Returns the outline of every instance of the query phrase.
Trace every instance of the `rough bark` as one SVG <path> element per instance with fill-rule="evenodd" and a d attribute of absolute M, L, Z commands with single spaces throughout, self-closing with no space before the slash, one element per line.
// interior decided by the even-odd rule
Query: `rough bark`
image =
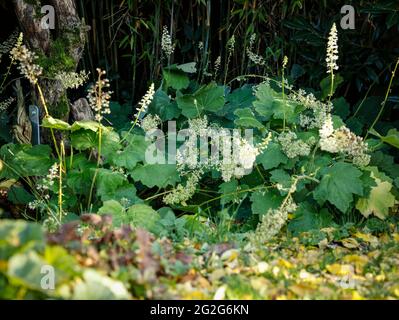
<path fill-rule="evenodd" d="M 28 2 L 25 0 L 13 0 L 17 17 L 25 36 L 24 38 L 29 47 L 36 52 L 43 54 L 47 57 L 57 62 L 57 56 L 55 56 L 51 46 L 57 41 L 62 41 L 64 53 L 73 60 L 73 65 L 68 67 L 68 70 L 56 70 L 59 71 L 75 71 L 82 56 L 86 37 L 86 33 L 89 29 L 79 17 L 76 9 L 75 0 L 50 0 L 50 5 L 54 6 L 56 23 L 56 29 L 53 31 L 41 28 L 41 16 L 40 12 L 41 4 L 39 0 L 35 3 L 31 0 Z M 66 99 L 65 92 L 60 82 L 56 80 L 43 79 L 38 82 L 42 88 L 46 102 L 51 115 L 64 120 L 68 120 L 70 110 L 70 106 Z M 36 103 L 44 110 L 39 99 Z M 48 142 L 48 137 L 44 136 L 44 140 Z M 90 108 L 86 104 L 85 107 Z"/>
<path fill-rule="evenodd" d="M 85 34 L 87 29 L 81 21 L 77 13 L 76 6 L 74 0 L 53 0 L 49 3 L 54 7 L 56 15 L 56 28 L 54 37 L 50 34 L 50 30 L 41 28 L 41 16 L 37 14 L 40 10 L 40 0 L 36 4 L 28 3 L 24 0 L 14 0 L 16 14 L 20 23 L 21 28 L 25 35 L 25 39 L 28 43 L 31 49 L 42 53 L 51 58 L 51 43 L 58 39 L 64 39 L 66 45 L 64 49 L 65 53 L 71 57 L 74 62 L 74 70 L 76 68 L 83 52 L 85 41 Z M 64 92 L 59 82 L 54 80 L 42 80 L 41 85 L 42 85 L 46 100 L 49 106 L 56 106 Z"/>
<path fill-rule="evenodd" d="M 21 28 L 24 33 L 25 37 L 28 41 L 31 48 L 35 50 L 41 50 L 47 54 L 50 46 L 50 30 L 41 28 L 40 21 L 36 14 L 36 6 L 32 4 L 27 3 L 23 0 L 14 0 L 15 7 L 15 11 L 18 19 L 20 23 Z"/>
<path fill-rule="evenodd" d="M 88 102 L 85 98 L 81 98 L 74 102 L 71 106 L 71 118 L 75 121 L 90 120 L 94 120 L 94 114 L 88 103 Z"/>

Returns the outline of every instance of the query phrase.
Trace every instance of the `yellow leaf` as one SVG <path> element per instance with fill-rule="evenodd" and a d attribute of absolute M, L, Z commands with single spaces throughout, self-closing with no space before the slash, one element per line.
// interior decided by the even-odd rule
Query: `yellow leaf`
<path fill-rule="evenodd" d="M 357 274 L 358 273 L 362 273 L 363 271 L 364 266 L 368 263 L 369 259 L 368 260 L 367 256 L 361 255 L 362 256 L 356 255 L 348 255 L 343 258 L 343 262 L 356 264 L 355 265 Z"/>
<path fill-rule="evenodd" d="M 357 232 L 353 235 L 357 238 L 369 243 L 374 243 L 378 242 L 378 238 L 372 235 L 373 234 L 369 234 L 358 232 Z"/>
<path fill-rule="evenodd" d="M 238 255 L 239 255 L 239 251 L 235 249 L 231 249 L 224 252 L 221 257 L 221 260 L 228 262 L 230 262 L 236 259 L 237 259 Z"/>
<path fill-rule="evenodd" d="M 284 267 L 288 269 L 291 269 L 295 267 L 288 261 L 284 259 L 280 258 L 278 262 L 279 266 Z"/>
<path fill-rule="evenodd" d="M 355 289 L 352 293 L 352 300 L 364 300 L 364 299 Z"/>
<path fill-rule="evenodd" d="M 346 264 L 342 265 L 335 263 L 336 264 L 327 265 L 326 268 L 331 274 L 342 276 L 353 274 L 354 270 L 354 267 L 351 265 Z"/>
<path fill-rule="evenodd" d="M 3 189 L 9 189 L 18 181 L 14 179 L 10 179 L 8 180 L 2 181 L 0 184 L 0 188 Z M 0 163 L 0 172 L 1 170 L 1 161 Z"/>
<path fill-rule="evenodd" d="M 383 181 L 375 177 L 373 172 L 372 175 L 377 185 L 378 186 L 373 187 L 368 198 L 362 198 L 357 201 L 356 207 L 366 218 L 370 215 L 373 214 L 379 218 L 384 219 L 388 216 L 390 208 L 394 207 L 395 203 L 395 196 L 390 192 L 392 188 L 392 183 L 387 181 Z"/>
<path fill-rule="evenodd" d="M 385 276 L 384 274 L 380 274 L 379 276 L 378 274 L 375 278 L 376 281 L 380 282 L 384 281 L 386 277 Z"/>
<path fill-rule="evenodd" d="M 350 249 L 354 249 L 359 247 L 359 243 L 354 239 L 352 238 L 348 238 L 346 239 L 342 239 L 341 242 L 343 246 Z"/>

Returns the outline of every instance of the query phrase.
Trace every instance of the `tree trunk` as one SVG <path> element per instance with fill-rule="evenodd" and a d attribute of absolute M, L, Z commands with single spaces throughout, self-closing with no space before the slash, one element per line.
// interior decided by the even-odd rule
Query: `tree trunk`
<path fill-rule="evenodd" d="M 24 39 L 30 48 L 39 55 L 39 59 L 44 69 L 44 76 L 51 79 L 41 79 L 39 83 L 43 91 L 50 115 L 58 119 L 69 120 L 70 105 L 60 81 L 54 79 L 55 74 L 59 72 L 70 72 L 75 71 L 81 58 L 84 48 L 86 37 L 86 33 L 89 29 L 79 17 L 76 9 L 75 0 L 52 0 L 48 1 L 54 8 L 56 26 L 54 32 L 41 27 L 41 21 L 42 17 L 40 0 L 33 1 L 31 0 L 13 0 L 17 17 L 24 33 Z M 37 103 L 41 108 L 42 117 L 44 115 L 43 108 L 39 99 Z"/>

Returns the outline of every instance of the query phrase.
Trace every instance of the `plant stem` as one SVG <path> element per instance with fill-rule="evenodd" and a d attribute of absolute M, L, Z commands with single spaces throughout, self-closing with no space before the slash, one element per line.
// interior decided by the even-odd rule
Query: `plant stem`
<path fill-rule="evenodd" d="M 371 130 L 375 128 L 374 127 L 379 120 L 382 115 L 391 90 L 391 88 L 399 63 L 399 58 L 398 58 L 389 83 L 388 88 L 386 92 L 385 98 L 381 105 L 381 108 L 378 114 L 368 131 L 365 137 L 366 140 Z"/>
<path fill-rule="evenodd" d="M 36 84 L 41 102 L 45 112 L 45 116 L 48 117 L 50 116 L 49 113 L 45 99 L 41 88 L 38 82 Z M 58 158 L 60 159 L 61 156 L 60 153 L 54 133 L 53 129 L 51 127 L 50 130 L 54 145 Z"/>
<path fill-rule="evenodd" d="M 58 203 L 59 217 L 60 223 L 61 223 L 63 215 L 63 210 L 62 206 L 63 202 L 63 198 L 62 183 L 64 166 L 63 159 L 65 156 L 65 149 L 63 141 L 62 140 L 60 145 L 61 151 L 61 158 L 59 162 L 59 180 L 58 199 Z"/>

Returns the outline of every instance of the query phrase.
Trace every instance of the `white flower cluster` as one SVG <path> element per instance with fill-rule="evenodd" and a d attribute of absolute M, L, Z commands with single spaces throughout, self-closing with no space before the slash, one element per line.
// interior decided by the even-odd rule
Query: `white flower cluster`
<path fill-rule="evenodd" d="M 256 158 L 260 153 L 261 149 L 248 142 L 247 140 L 238 135 L 233 134 L 232 142 L 223 143 L 222 146 L 223 159 L 221 161 L 219 167 L 222 177 L 222 179 L 226 182 L 230 181 L 233 177 L 239 179 L 251 172 L 253 168 Z"/>
<path fill-rule="evenodd" d="M 24 45 L 22 43 L 23 38 L 23 34 L 21 33 L 14 48 L 11 50 L 10 54 L 13 61 L 18 61 L 19 63 L 18 68 L 23 75 L 34 85 L 38 82 L 38 77 L 42 74 L 43 70 L 41 66 L 35 64 L 34 61 L 38 57 L 32 52 Z"/>
<path fill-rule="evenodd" d="M 45 206 L 45 200 L 49 200 L 50 198 L 49 192 L 50 188 L 54 185 L 54 181 L 58 178 L 59 171 L 59 167 L 57 163 L 54 163 L 49 170 L 49 171 L 46 177 L 41 179 L 35 186 L 36 190 L 40 193 L 41 197 L 41 199 L 39 199 L 32 201 L 28 203 L 28 208 L 32 210 L 39 209 L 43 209 Z"/>
<path fill-rule="evenodd" d="M 300 125 L 305 128 L 311 129 L 316 128 L 321 128 L 325 122 L 327 115 L 331 112 L 332 108 L 332 103 L 330 102 L 324 103 L 316 99 L 316 97 L 311 93 L 307 94 L 304 90 L 300 89 L 296 92 L 293 90 L 289 96 L 290 99 L 300 104 L 306 108 L 306 109 L 311 111 L 311 114 L 306 114 L 306 112 L 300 115 Z"/>
<path fill-rule="evenodd" d="M 286 223 L 288 218 L 288 214 L 296 211 L 298 205 L 293 201 L 291 196 L 289 196 L 286 202 L 280 208 L 276 209 L 269 209 L 267 213 L 262 216 L 262 220 L 258 225 L 256 231 L 250 235 L 250 241 L 260 244 L 269 241 L 273 237 L 278 234 L 281 229 Z"/>
<path fill-rule="evenodd" d="M 65 90 L 70 89 L 76 89 L 84 84 L 88 79 L 88 73 L 85 72 L 87 71 L 82 70 L 82 71 L 78 73 L 74 72 L 62 72 L 58 73 L 55 77 L 60 82 L 62 86 Z"/>
<path fill-rule="evenodd" d="M 227 49 L 230 55 L 234 52 L 235 46 L 235 37 L 233 34 L 232 37 L 228 40 L 227 45 Z"/>
<path fill-rule="evenodd" d="M 152 83 L 146 93 L 138 104 L 136 110 L 137 110 L 134 116 L 135 118 L 135 122 L 136 122 L 140 119 L 140 115 L 146 111 L 148 107 L 151 103 L 155 94 L 155 87 L 154 83 Z"/>
<path fill-rule="evenodd" d="M 118 167 L 110 166 L 110 168 L 113 172 L 121 174 L 126 178 L 128 178 L 128 174 L 126 172 L 124 168 L 120 167 Z"/>
<path fill-rule="evenodd" d="M 196 170 L 198 171 L 192 171 L 189 175 L 188 173 L 188 178 L 185 184 L 186 185 L 180 184 L 163 198 L 164 204 L 170 205 L 181 204 L 185 206 L 187 201 L 195 194 L 199 180 L 200 180 L 203 172 Z"/>
<path fill-rule="evenodd" d="M 183 150 L 178 150 L 177 155 L 177 164 L 180 172 L 182 172 L 187 168 L 188 170 L 201 169 L 199 170 L 214 169 L 220 171 L 223 179 L 226 182 L 230 181 L 233 177 L 237 178 L 241 178 L 252 171 L 257 155 L 266 148 L 271 139 L 271 135 L 267 136 L 259 145 L 255 146 L 245 139 L 236 131 L 231 135 L 229 130 L 208 126 L 208 119 L 205 117 L 189 120 L 189 129 L 190 135 L 188 140 L 185 144 Z M 198 159 L 198 137 L 205 140 L 206 149 L 204 151 L 206 154 Z M 211 154 L 208 158 L 208 149 L 207 145 L 208 137 L 211 137 Z"/>
<path fill-rule="evenodd" d="M 0 102 L 0 113 L 6 110 L 15 100 L 15 98 L 11 97 L 7 99 Z"/>
<path fill-rule="evenodd" d="M 141 127 L 145 132 L 149 132 L 154 130 L 157 129 L 162 122 L 161 118 L 157 115 L 152 115 L 150 114 L 141 120 L 140 128 Z"/>
<path fill-rule="evenodd" d="M 338 70 L 337 59 L 338 61 L 338 34 L 336 24 L 334 23 L 331 28 L 328 40 L 327 49 L 326 64 L 327 62 L 327 73 L 329 74 L 333 74 L 334 70 Z"/>
<path fill-rule="evenodd" d="M 248 58 L 256 65 L 263 66 L 267 63 L 266 62 L 263 57 L 253 52 L 253 49 L 256 38 L 256 34 L 252 34 L 250 38 L 250 42 L 248 48 L 247 46 L 246 51 Z"/>
<path fill-rule="evenodd" d="M 109 80 L 102 77 L 106 75 L 106 72 L 98 68 L 97 69 L 98 75 L 98 79 L 96 83 L 88 91 L 87 98 L 90 106 L 95 112 L 95 118 L 99 123 L 103 119 L 103 115 L 111 113 L 110 106 L 110 101 L 112 92 L 108 90 L 110 86 Z"/>
<path fill-rule="evenodd" d="M 195 193 L 195 187 L 204 172 L 211 169 L 217 170 L 221 173 L 222 179 L 226 182 L 230 181 L 233 177 L 239 179 L 251 172 L 255 163 L 257 157 L 268 145 L 272 138 L 271 134 L 264 138 L 262 142 L 255 146 L 235 131 L 232 137 L 229 130 L 216 127 L 208 124 L 208 120 L 205 115 L 203 118 L 189 119 L 188 138 L 182 148 L 178 149 L 176 157 L 178 170 L 181 175 L 189 177 L 186 186 L 180 185 L 163 199 L 168 202 L 168 204 L 187 201 Z M 208 138 L 211 138 L 211 153 L 209 157 L 208 142 Z M 200 142 L 198 140 L 199 136 Z"/>
<path fill-rule="evenodd" d="M 44 201 L 42 200 L 35 200 L 28 203 L 28 208 L 31 210 L 42 209 L 45 205 Z"/>
<path fill-rule="evenodd" d="M 163 26 L 163 30 L 161 42 L 161 46 L 162 50 L 164 53 L 168 58 L 173 54 L 174 50 L 174 46 L 172 43 L 172 39 L 170 34 L 169 33 L 167 26 Z"/>
<path fill-rule="evenodd" d="M 286 68 L 288 64 L 288 57 L 286 56 L 284 56 L 282 65 L 283 69 L 287 69 Z"/>
<path fill-rule="evenodd" d="M 184 175 L 193 170 L 198 170 L 202 171 L 209 168 L 210 163 L 207 158 L 198 159 L 198 136 L 201 140 L 201 138 L 207 137 L 210 131 L 208 127 L 208 121 L 206 115 L 202 118 L 189 119 L 188 122 L 189 127 L 187 130 L 188 136 L 187 140 L 182 147 L 177 150 L 176 159 L 177 163 L 177 167 L 180 173 Z"/>
<path fill-rule="evenodd" d="M 36 183 L 36 189 L 40 192 L 47 192 L 54 184 L 54 180 L 58 179 L 59 169 L 58 163 L 54 163 L 49 170 L 48 174 L 45 178 L 41 179 L 40 183 Z M 43 196 L 45 197 L 44 198 L 48 200 L 49 196 L 47 194 Z"/>
<path fill-rule="evenodd" d="M 43 221 L 43 228 L 49 232 L 55 232 L 59 226 L 59 225 L 56 220 L 52 217 L 51 216 L 47 218 Z"/>
<path fill-rule="evenodd" d="M 320 139 L 320 149 L 332 153 L 341 153 L 351 158 L 354 164 L 360 166 L 366 166 L 369 164 L 371 156 L 368 153 L 368 146 L 361 137 L 357 136 L 344 126 L 334 131 L 331 115 L 329 115 L 326 120 L 323 126 L 319 131 Z"/>
<path fill-rule="evenodd" d="M 290 158 L 294 158 L 298 156 L 308 156 L 310 153 L 310 144 L 313 142 L 307 143 L 305 142 L 300 139 L 298 139 L 296 133 L 291 131 L 287 131 L 289 132 L 284 132 L 279 135 L 278 140 L 281 146 L 284 153 Z"/>
<path fill-rule="evenodd" d="M 12 49 L 18 40 L 19 33 L 16 31 L 15 31 L 2 43 L 0 43 L 0 62 L 2 56 L 12 50 Z M 21 41 L 22 43 L 22 38 Z"/>
<path fill-rule="evenodd" d="M 218 73 L 221 65 L 221 56 L 218 56 L 214 63 L 214 71 L 215 77 Z"/>

